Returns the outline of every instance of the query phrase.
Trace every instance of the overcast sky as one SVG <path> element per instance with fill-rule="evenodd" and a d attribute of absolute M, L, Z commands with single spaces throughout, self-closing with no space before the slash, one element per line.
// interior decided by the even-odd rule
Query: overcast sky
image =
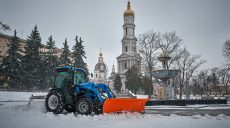
<path fill-rule="evenodd" d="M 18 36 L 26 39 L 31 32 L 34 26 L 37 25 L 42 38 L 42 42 L 45 43 L 51 34 L 56 43 L 57 47 L 61 48 L 66 37 L 71 49 L 75 42 L 74 39 L 76 35 L 82 37 L 87 54 L 87 61 L 91 73 L 94 69 L 94 67 L 98 60 L 98 55 L 101 47 L 104 56 L 104 60 L 108 67 L 110 74 L 113 63 L 116 65 L 116 57 L 121 54 L 121 40 L 123 36 L 122 26 L 123 24 L 123 12 L 126 10 L 127 0 L 0 0 L 0 19 L 1 21 L 10 25 L 11 29 L 16 29 L 18 32 Z M 192 54 L 201 54 L 204 59 L 208 62 L 201 67 L 203 68 L 222 67 L 225 61 L 222 55 L 222 44 L 228 39 L 230 39 L 230 0 L 131 0 L 131 8 L 135 11 L 136 36 L 150 30 L 166 32 L 176 31 L 177 35 L 183 39 L 185 45 Z M 3 33 L 13 35 L 13 32 L 0 31 Z"/>

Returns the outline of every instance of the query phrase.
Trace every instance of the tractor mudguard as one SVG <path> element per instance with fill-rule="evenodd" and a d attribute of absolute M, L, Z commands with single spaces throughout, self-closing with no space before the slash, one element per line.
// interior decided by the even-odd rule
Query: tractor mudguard
<path fill-rule="evenodd" d="M 107 98 L 104 103 L 103 106 L 103 113 L 110 113 L 126 111 L 131 112 L 140 112 L 140 113 L 144 112 L 144 108 L 146 103 L 148 100 L 149 99 L 144 99 L 128 98 Z"/>

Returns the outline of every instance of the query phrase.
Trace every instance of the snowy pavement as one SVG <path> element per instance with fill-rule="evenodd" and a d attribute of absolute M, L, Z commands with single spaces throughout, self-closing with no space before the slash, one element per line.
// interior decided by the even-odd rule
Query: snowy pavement
<path fill-rule="evenodd" d="M 24 102 L 28 101 L 32 94 L 33 95 L 45 95 L 48 93 L 46 92 L 16 92 L 4 91 L 0 91 L 0 101 L 9 101 L 7 102 L 16 101 L 24 101 Z"/>
<path fill-rule="evenodd" d="M 230 128 L 230 117 L 223 114 L 220 114 L 216 116 L 211 116 L 207 114 L 202 115 L 184 116 L 180 116 L 173 114 L 168 115 L 170 116 L 164 116 L 157 114 L 145 114 L 133 113 L 111 114 L 96 115 L 88 116 L 80 115 L 72 113 L 65 113 L 57 115 L 45 111 L 44 101 L 40 101 L 32 103 L 30 109 L 27 109 L 27 102 L 0 102 L 0 127 L 3 128 L 56 128 L 102 128 L 162 128 L 223 128 Z M 20 101 L 27 100 L 31 96 L 30 92 L 0 92 L 0 101 L 11 101 L 16 100 Z"/>

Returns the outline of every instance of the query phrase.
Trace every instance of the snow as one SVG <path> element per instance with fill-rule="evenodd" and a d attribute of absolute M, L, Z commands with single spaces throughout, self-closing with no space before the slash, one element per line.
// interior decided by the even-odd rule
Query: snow
<path fill-rule="evenodd" d="M 128 113 L 116 114 L 112 114 L 94 115 L 88 116 L 80 115 L 72 113 L 64 113 L 57 115 L 45 111 L 44 102 L 43 100 L 32 102 L 30 109 L 27 109 L 27 102 L 1 102 L 4 101 L 27 101 L 32 94 L 35 94 L 34 92 L 6 92 L 0 91 L 0 128 L 15 128 L 13 127 L 21 128 L 67 128 L 103 128 L 230 128 L 230 116 L 226 116 L 220 113 L 218 116 L 211 116 L 206 114 L 205 116 L 198 115 L 188 116 L 180 116 L 172 114 L 170 116 L 166 116 L 151 114 Z M 37 95 L 44 94 L 46 93 L 35 93 Z"/>
<path fill-rule="evenodd" d="M 148 98 L 148 95 L 135 95 L 136 97 L 142 99 L 140 98 L 144 99 Z"/>
<path fill-rule="evenodd" d="M 0 91 L 0 101 L 28 101 L 32 94 L 35 95 L 45 95 L 48 93 L 46 92 L 14 92 Z"/>

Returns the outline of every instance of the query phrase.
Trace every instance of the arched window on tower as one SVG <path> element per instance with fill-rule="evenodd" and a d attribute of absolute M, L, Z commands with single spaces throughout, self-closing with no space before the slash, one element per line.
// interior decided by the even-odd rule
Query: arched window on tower
<path fill-rule="evenodd" d="M 124 68 L 125 71 L 127 68 L 127 62 L 125 62 L 124 65 L 123 69 Z"/>
<path fill-rule="evenodd" d="M 128 29 L 126 27 L 126 37 L 128 34 Z"/>
<path fill-rule="evenodd" d="M 126 45 L 125 47 L 125 52 L 129 51 L 128 50 L 128 47 Z"/>

